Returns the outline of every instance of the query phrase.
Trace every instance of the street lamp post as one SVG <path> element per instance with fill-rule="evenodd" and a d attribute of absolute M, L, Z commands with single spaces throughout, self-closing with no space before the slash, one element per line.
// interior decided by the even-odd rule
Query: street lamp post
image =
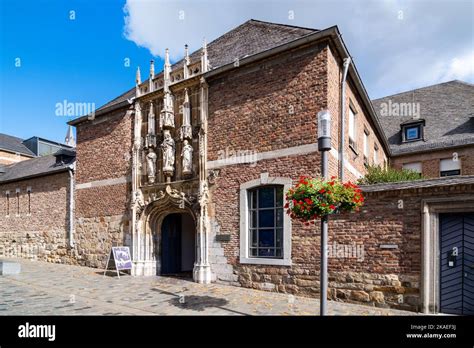
<path fill-rule="evenodd" d="M 321 176 L 326 180 L 328 177 L 328 152 L 331 148 L 330 126 L 331 120 L 330 114 L 328 110 L 324 110 L 318 113 L 318 149 L 321 153 Z M 320 240 L 321 246 L 320 281 L 320 315 L 323 316 L 327 315 L 327 290 L 328 286 L 327 267 L 327 250 L 326 250 L 328 234 L 328 215 L 324 215 L 321 219 L 321 236 Z"/>

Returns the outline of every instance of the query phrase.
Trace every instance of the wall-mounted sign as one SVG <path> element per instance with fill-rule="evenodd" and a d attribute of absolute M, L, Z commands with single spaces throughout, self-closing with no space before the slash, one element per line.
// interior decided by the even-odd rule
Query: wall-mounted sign
<path fill-rule="evenodd" d="M 219 242 L 229 242 L 231 238 L 230 234 L 218 234 L 215 236 L 215 240 Z"/>

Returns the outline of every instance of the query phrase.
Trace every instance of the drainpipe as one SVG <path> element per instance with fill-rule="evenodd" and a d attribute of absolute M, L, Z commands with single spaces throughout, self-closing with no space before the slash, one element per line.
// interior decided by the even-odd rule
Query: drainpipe
<path fill-rule="evenodd" d="M 352 59 L 348 57 L 343 60 L 343 65 L 344 69 L 341 84 L 341 113 L 340 117 L 341 121 L 340 141 L 339 156 L 340 165 L 339 172 L 339 177 L 341 181 L 344 181 L 344 169 L 345 165 L 344 160 L 345 138 L 345 99 L 346 79 L 349 67 Z"/>
<path fill-rule="evenodd" d="M 68 167 L 69 181 L 69 202 L 68 206 L 69 210 L 69 226 L 68 233 L 69 245 L 72 249 L 74 246 L 74 239 L 73 235 L 74 227 L 74 165 Z"/>

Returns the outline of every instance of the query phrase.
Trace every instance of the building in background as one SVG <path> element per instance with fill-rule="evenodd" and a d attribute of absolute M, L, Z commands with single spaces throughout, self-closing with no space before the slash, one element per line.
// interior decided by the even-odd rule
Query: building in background
<path fill-rule="evenodd" d="M 0 133 L 0 165 L 7 165 L 15 163 L 36 157 L 36 154 L 32 151 L 23 143 L 23 139 L 9 135 Z"/>
<path fill-rule="evenodd" d="M 427 178 L 433 178 L 445 176 L 474 175 L 474 85 L 456 80 L 409 91 L 374 100 L 373 103 L 390 145 L 391 155 L 390 162 L 393 167 L 415 170 Z"/>
<path fill-rule="evenodd" d="M 75 151 L 68 149 L 61 149 L 54 154 L 36 157 L 3 167 L 0 171 L 0 187 L 1 191 L 0 210 L 0 255 L 8 257 L 19 257 L 43 260 L 59 263 L 71 262 L 72 242 L 71 238 L 73 229 L 74 179 Z"/>
<path fill-rule="evenodd" d="M 65 139 L 65 143 L 60 143 L 36 136 L 27 139 L 23 139 L 13 136 L 0 133 L 0 165 L 7 165 L 40 156 L 52 155 L 61 149 L 72 150 L 75 146 L 75 141 L 72 129 L 69 125 Z"/>

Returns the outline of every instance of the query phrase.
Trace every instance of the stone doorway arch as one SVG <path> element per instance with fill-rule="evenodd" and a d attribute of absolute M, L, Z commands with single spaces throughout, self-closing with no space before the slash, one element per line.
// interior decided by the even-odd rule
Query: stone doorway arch
<path fill-rule="evenodd" d="M 156 275 L 181 275 L 188 272 L 191 277 L 198 252 L 197 230 L 195 217 L 190 212 L 181 210 L 168 210 L 163 212 L 156 212 L 150 219 L 150 225 L 153 248 L 153 255 L 155 262 Z"/>
<path fill-rule="evenodd" d="M 200 283 L 209 283 L 211 279 L 210 266 L 208 261 L 207 220 L 202 213 L 202 206 L 190 197 L 186 197 L 183 193 L 167 186 L 165 190 L 153 195 L 149 201 L 142 207 L 132 238 L 133 261 L 134 267 L 132 270 L 133 275 L 153 276 L 162 274 L 162 264 L 161 260 L 162 252 L 161 247 L 162 229 L 163 223 L 167 216 L 171 214 L 185 215 L 189 216 L 194 233 L 195 251 L 193 270 L 193 280 Z"/>

